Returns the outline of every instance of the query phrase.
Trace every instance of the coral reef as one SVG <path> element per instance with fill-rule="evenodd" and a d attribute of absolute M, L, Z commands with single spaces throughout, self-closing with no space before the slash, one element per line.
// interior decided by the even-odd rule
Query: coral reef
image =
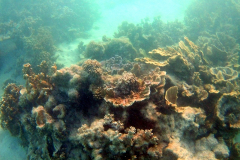
<path fill-rule="evenodd" d="M 239 89 L 235 88 L 227 93 L 222 92 L 221 88 L 227 87 L 218 85 L 213 81 L 201 80 L 203 72 L 198 71 L 204 63 L 198 63 L 193 59 L 189 62 L 182 57 L 190 57 L 201 49 L 186 38 L 191 49 L 185 44 L 185 52 L 177 48 L 159 49 L 152 51 L 151 55 L 167 61 L 168 65 L 162 66 L 160 71 L 159 66 L 141 62 L 135 63 L 126 63 L 120 56 L 116 56 L 100 63 L 96 60 L 87 60 L 80 65 L 75 65 L 57 70 L 56 65 L 50 67 L 43 61 L 39 66 L 39 74 L 34 73 L 30 64 L 24 64 L 23 69 L 24 77 L 26 81 L 26 87 L 9 84 L 6 88 L 1 104 L 1 126 L 21 138 L 24 146 L 28 146 L 28 159 L 35 159 L 72 159 L 170 159 L 222 159 L 230 157 L 229 151 L 233 144 L 228 142 L 237 134 L 233 130 L 231 135 L 225 135 L 224 128 L 235 130 L 239 128 L 239 118 L 238 114 L 239 108 Z M 228 68 L 220 67 L 207 70 L 208 76 L 213 76 L 210 71 L 215 73 L 217 69 L 225 74 L 226 84 L 231 88 L 230 82 L 234 82 L 234 86 L 238 84 L 236 77 L 232 78 L 227 75 L 235 75 L 235 71 Z M 194 71 L 190 77 L 187 68 L 191 66 Z M 41 137 L 39 141 L 35 141 L 35 137 Z M 169 70 L 170 76 L 164 70 Z M 115 67 L 117 71 L 110 71 Z M 177 70 L 181 67 L 183 72 Z M 176 62 L 178 67 L 174 67 Z M 171 55 L 172 51 L 176 54 Z M 219 126 L 223 129 L 218 130 Z"/>
<path fill-rule="evenodd" d="M 35 1 L 28 3 L 27 2 L 21 3 L 15 0 L 14 0 L 12 1 L 1 1 L 2 13 L 0 16 L 0 53 L 1 51 L 0 61 L 3 61 L 2 56 L 8 55 L 11 53 L 17 59 L 12 68 L 16 72 L 12 74 L 15 77 L 21 76 L 21 69 L 23 64 L 30 63 L 35 72 L 39 72 L 37 65 L 41 63 L 44 59 L 48 65 L 53 65 L 57 58 L 55 54 L 56 48 L 55 46 L 62 42 L 71 41 L 77 38 L 90 36 L 85 32 L 91 29 L 93 24 L 98 17 L 98 4 L 84 0 L 80 2 L 63 2 L 65 1 L 57 2 L 53 0 L 39 2 Z"/>
<path fill-rule="evenodd" d="M 65 7 L 60 7 L 51 0 L 35 12 L 46 11 L 50 8 L 54 9 L 42 14 L 40 18 L 31 15 L 20 21 L 18 16 L 14 18 L 19 22 L 6 22 L 0 25 L 5 35 L 0 40 L 4 41 L 14 38 L 21 41 L 16 45 L 26 49 L 29 60 L 23 67 L 23 77 L 27 83 L 23 87 L 12 83 L 6 85 L 3 96 L 0 102 L 0 123 L 3 128 L 9 130 L 11 134 L 20 138 L 27 149 L 28 159 L 96 159 L 122 159 L 181 160 L 186 159 L 201 160 L 209 159 L 213 160 L 234 159 L 239 158 L 239 142 L 233 142 L 234 137 L 239 134 L 240 124 L 240 115 L 239 46 L 238 28 L 239 2 L 233 0 L 229 1 L 209 2 L 205 0 L 196 0 L 190 7 L 184 20 L 186 25 L 178 21 L 164 23 L 158 16 L 152 21 L 145 19 L 139 24 L 124 22 L 120 25 L 112 40 L 104 36 L 101 42 L 92 41 L 85 47 L 82 41 L 77 48 L 86 57 L 79 64 L 64 68 L 58 69 L 54 57 L 54 40 L 57 36 L 61 42 L 62 38 L 70 39 L 76 37 L 92 25 L 94 17 L 84 16 L 86 10 L 76 2 L 76 7 L 72 0 L 66 5 L 62 2 L 58 3 Z M 49 22 L 53 21 L 49 28 L 41 24 L 42 16 L 46 16 Z M 62 27 L 56 28 L 58 20 L 66 22 Z M 61 30 L 67 30 L 70 36 L 66 35 Z M 23 16 L 28 13 L 15 11 Z M 8 33 L 10 27 L 17 30 Z M 19 59 L 19 65 L 26 61 Z M 79 20 L 86 23 L 76 24 Z M 34 8 L 30 3 L 29 8 Z M 58 14 L 58 9 L 63 14 Z M 88 1 L 82 1 L 83 5 Z M 73 18 L 78 20 L 72 22 Z M 228 13 L 233 19 L 229 18 Z"/>
<path fill-rule="evenodd" d="M 163 47 L 173 45 L 173 44 L 178 42 L 180 38 L 182 38 L 186 29 L 184 25 L 179 21 L 178 20 L 171 22 L 165 23 L 162 21 L 160 16 L 156 17 L 151 21 L 147 18 L 141 21 L 141 23 L 137 24 L 130 23 L 125 21 L 118 27 L 118 32 L 115 32 L 114 37 L 118 38 L 124 36 L 129 38 L 135 48 L 140 49 L 142 49 L 147 52 L 159 47 Z"/>
<path fill-rule="evenodd" d="M 2 1 L 0 6 L 6 6 L 2 8 L 3 13 L 0 19 L 1 19 L 0 23 L 2 23 L 4 27 L 3 33 L 8 33 L 12 37 L 20 37 L 29 36 L 33 30 L 35 30 L 42 26 L 47 26 L 50 28 L 55 40 L 59 41 L 70 40 L 74 39 L 77 37 L 85 37 L 84 32 L 92 27 L 93 23 L 98 17 L 98 4 L 84 0 L 80 2 L 56 2 L 52 0 L 44 2 L 45 3 L 35 1 L 31 3 L 23 2 L 25 3 L 20 3 L 16 0 L 10 1 L 12 2 Z M 8 24 L 10 19 L 12 23 Z"/>

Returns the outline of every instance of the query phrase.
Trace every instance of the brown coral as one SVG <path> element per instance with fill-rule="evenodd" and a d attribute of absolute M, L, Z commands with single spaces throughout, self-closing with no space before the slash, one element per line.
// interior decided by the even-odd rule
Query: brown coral
<path fill-rule="evenodd" d="M 53 88 L 53 84 L 51 83 L 50 76 L 49 76 L 46 74 L 47 70 L 46 68 L 48 68 L 47 64 L 43 61 L 40 65 L 41 69 L 43 72 L 38 73 L 40 74 L 35 74 L 32 70 L 31 66 L 29 63 L 24 65 L 22 70 L 24 75 L 25 76 L 23 76 L 26 81 L 26 85 L 28 100 L 31 101 L 36 98 L 37 98 L 38 103 L 43 103 L 41 102 L 46 101 L 47 98 Z"/>
<path fill-rule="evenodd" d="M 184 84 L 182 86 L 182 90 L 183 90 L 181 94 L 182 94 L 183 97 L 186 97 L 187 98 L 192 100 L 190 101 L 201 102 L 208 98 L 208 92 L 201 87 L 198 87 L 194 85 L 190 85 Z M 209 88 L 209 90 L 211 93 L 215 93 L 214 92 L 213 88 Z M 211 87 L 210 85 L 209 87 Z"/>
<path fill-rule="evenodd" d="M 135 58 L 134 61 L 139 62 L 146 63 L 144 64 L 149 64 L 149 65 L 154 67 L 158 66 L 159 67 L 163 67 L 168 65 L 168 62 L 167 61 L 161 62 L 159 62 L 150 58 L 145 57 L 143 58 Z"/>
<path fill-rule="evenodd" d="M 215 68 L 210 68 L 210 73 L 211 73 L 213 77 L 212 81 L 213 79 L 213 82 L 217 83 L 223 81 L 230 81 L 234 80 L 238 78 L 238 72 L 235 70 L 231 68 L 227 67 L 217 67 Z"/>
<path fill-rule="evenodd" d="M 166 103 L 167 105 L 171 105 L 176 106 L 177 101 L 178 87 L 176 86 L 172 86 L 174 87 L 171 87 L 166 91 L 165 96 Z"/>
<path fill-rule="evenodd" d="M 125 130 L 125 133 L 120 133 L 121 127 L 117 127 L 119 123 L 113 120 L 113 116 L 108 115 L 103 119 L 97 120 L 92 123 L 90 127 L 86 125 L 82 125 L 82 127 L 78 129 L 78 132 L 74 135 L 71 136 L 71 140 L 84 145 L 85 151 L 92 155 L 92 157 L 97 158 L 101 158 L 106 159 L 115 157 L 121 158 L 126 156 L 130 158 L 135 157 L 140 159 L 148 157 L 150 158 L 157 159 L 161 157 L 162 149 L 165 145 L 158 145 L 159 140 L 152 132 L 152 130 L 141 130 L 131 126 Z M 104 148 L 108 150 L 114 154 L 102 154 L 98 148 Z M 112 126 L 110 127 L 104 128 L 104 125 Z M 130 147 L 133 152 L 129 152 Z M 160 150 L 155 150 L 158 148 Z"/>
<path fill-rule="evenodd" d="M 61 119 L 65 117 L 66 113 L 66 109 L 65 105 L 61 104 L 57 105 L 53 110 L 53 113 L 58 116 L 56 117 L 60 119 Z"/>
<path fill-rule="evenodd" d="M 84 71 L 86 71 L 89 75 L 90 81 L 93 83 L 97 84 L 101 83 L 102 79 L 101 78 L 102 71 L 101 64 L 96 60 L 92 60 L 88 59 L 90 60 L 86 60 L 83 64 L 82 66 Z"/>
<path fill-rule="evenodd" d="M 130 106 L 135 102 L 140 101 L 142 101 L 148 98 L 150 94 L 150 88 L 141 83 L 140 82 L 138 78 L 133 74 L 130 72 L 124 72 L 120 78 L 118 78 L 117 83 L 118 84 L 112 84 L 108 86 L 105 88 L 106 96 L 104 97 L 105 101 L 110 102 L 115 106 L 121 106 L 125 107 Z M 111 79 L 115 77 L 110 78 Z"/>
<path fill-rule="evenodd" d="M 0 117 L 1 127 L 5 129 L 7 129 L 14 135 L 18 135 L 20 132 L 20 126 L 19 117 L 22 112 L 22 108 L 18 105 L 20 94 L 21 87 L 19 87 L 16 85 L 11 83 L 7 85 L 4 90 L 4 94 L 0 103 L 0 111 L 1 115 Z"/>
<path fill-rule="evenodd" d="M 46 111 L 43 106 L 39 106 L 37 107 L 33 107 L 32 112 L 32 113 L 34 116 L 36 120 L 37 127 L 41 129 L 42 128 L 46 126 L 48 124 L 49 124 L 53 123 L 53 119 L 52 118 Z"/>
<path fill-rule="evenodd" d="M 164 61 L 168 59 L 170 57 L 175 55 L 179 55 L 180 53 L 173 48 L 169 47 L 168 47 L 165 49 L 161 48 L 155 49 L 149 52 L 150 56 L 154 59 L 161 60 L 159 61 Z"/>
<path fill-rule="evenodd" d="M 240 108 L 239 103 L 240 105 L 240 101 L 239 99 L 240 95 L 234 92 L 230 93 L 226 93 L 221 96 L 218 101 L 216 107 L 217 116 L 221 121 L 224 126 L 228 123 L 230 124 L 230 127 L 235 128 L 240 128 Z"/>

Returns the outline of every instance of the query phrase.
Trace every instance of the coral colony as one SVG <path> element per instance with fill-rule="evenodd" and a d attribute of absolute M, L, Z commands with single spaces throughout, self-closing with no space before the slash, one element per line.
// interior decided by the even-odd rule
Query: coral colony
<path fill-rule="evenodd" d="M 74 39 L 86 29 L 91 27 L 97 16 L 96 12 L 89 17 L 84 18 L 90 10 L 90 5 L 79 10 L 74 1 L 69 1 L 69 6 L 62 7 L 53 1 L 45 1 L 46 5 L 37 4 L 29 7 L 41 15 L 40 19 L 33 15 L 29 16 L 27 10 L 16 12 L 26 19 L 11 15 L 15 21 L 6 21 L 0 23 L 2 33 L 8 33 L 20 49 L 25 50 L 26 56 L 17 55 L 16 76 L 22 73 L 26 85 L 17 85 L 11 81 L 5 86 L 4 93 L 0 102 L 0 123 L 2 128 L 10 131 L 12 135 L 20 138 L 23 146 L 27 148 L 27 159 L 32 160 L 123 160 L 228 160 L 235 160 L 240 157 L 240 142 L 233 141 L 240 129 L 240 83 L 239 76 L 240 66 L 239 31 L 240 3 L 233 0 L 223 0 L 215 1 L 201 0 L 190 5 L 185 16 L 184 23 L 177 21 L 165 23 L 157 16 L 151 23 L 147 19 L 136 25 L 125 21 L 120 25 L 112 40 L 104 35 L 101 42 L 90 41 L 87 45 L 80 42 L 78 47 L 79 53 L 83 58 L 78 64 L 74 64 L 69 67 L 56 63 L 54 40 L 64 41 Z M 48 22 L 52 20 L 52 26 L 39 25 L 41 21 Z M 0 40 L 5 42 L 9 40 L 8 35 L 4 35 Z M 48 10 L 52 16 L 45 16 L 41 13 Z M 64 22 L 64 26 L 59 26 L 58 20 Z M 64 11 L 62 15 L 58 14 L 58 10 Z M 70 20 L 69 15 L 77 16 Z M 67 28 L 70 23 L 72 28 Z"/>
<path fill-rule="evenodd" d="M 30 64 L 24 64 L 23 69 L 23 75 L 26 82 L 26 86 L 18 86 L 12 83 L 6 87 L 1 103 L 1 126 L 22 139 L 23 146 L 27 146 L 28 159 L 222 159 L 230 157 L 229 150 L 233 137 L 240 126 L 238 72 L 230 67 L 216 67 L 223 63 L 231 65 L 227 58 L 222 61 L 217 61 L 213 58 L 216 48 L 205 46 L 199 47 L 186 37 L 184 41 L 180 41 L 178 46 L 155 49 L 149 52 L 147 57 L 141 58 L 136 58 L 131 62 L 124 61 L 120 55 L 111 58 L 101 62 L 89 59 L 77 65 L 57 70 L 55 65 L 50 68 L 44 60 L 39 66 L 39 73 L 34 73 Z M 100 52 L 105 55 L 106 49 L 100 49 L 98 44 L 90 43 L 85 53 L 90 56 L 92 52 Z M 124 43 L 123 49 L 133 50 Z M 238 150 L 237 146 L 233 146 L 233 150 Z M 138 57 L 136 52 L 132 57 Z M 228 53 L 222 53 L 223 58 Z M 107 45 L 115 45 L 114 42 Z"/>

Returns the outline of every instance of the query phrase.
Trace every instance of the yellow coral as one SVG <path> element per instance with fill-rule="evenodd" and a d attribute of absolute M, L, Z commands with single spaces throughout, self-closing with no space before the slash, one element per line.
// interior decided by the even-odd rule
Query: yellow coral
<path fill-rule="evenodd" d="M 163 62 L 159 62 L 149 58 L 145 57 L 143 58 L 135 58 L 134 61 L 139 62 L 140 62 L 151 65 L 157 67 L 155 66 L 161 67 L 166 66 L 169 64 L 165 61 Z"/>

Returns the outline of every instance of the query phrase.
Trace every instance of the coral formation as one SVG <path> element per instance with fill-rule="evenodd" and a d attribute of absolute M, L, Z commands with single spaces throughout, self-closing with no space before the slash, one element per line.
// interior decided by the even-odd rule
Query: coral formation
<path fill-rule="evenodd" d="M 0 105 L 1 105 L 0 109 L 1 115 L 1 127 L 5 129 L 7 129 L 14 135 L 19 135 L 20 130 L 19 117 L 22 111 L 22 108 L 18 105 L 19 101 L 21 87 L 19 87 L 12 83 L 11 83 L 6 86 L 4 91 L 4 95 L 2 98 Z"/>
<path fill-rule="evenodd" d="M 113 80 L 112 84 L 108 84 L 110 85 L 105 88 L 106 96 L 103 98 L 108 102 L 113 103 L 114 106 L 120 106 L 118 105 L 125 107 L 131 106 L 134 102 L 142 101 L 148 98 L 149 98 L 150 93 L 150 89 L 149 86 L 145 86 L 143 83 L 142 85 L 139 79 L 133 74 L 132 73 L 124 72 L 121 77 L 118 77 L 117 84 L 113 84 L 115 83 L 117 83 Z M 115 79 L 115 77 L 111 77 L 111 79 Z M 109 80 L 109 83 L 111 83 L 111 80 Z"/>
<path fill-rule="evenodd" d="M 132 63 L 130 57 L 125 57 L 124 53 L 113 57 L 100 62 L 96 60 L 89 59 L 79 64 L 57 70 L 56 64 L 51 67 L 44 60 L 39 66 L 40 73 L 36 74 L 29 63 L 23 66 L 23 72 L 26 83 L 25 87 L 9 84 L 6 88 L 1 104 L 1 123 L 2 127 L 9 130 L 14 135 L 18 135 L 22 140 L 24 145 L 30 147 L 28 151 L 29 158 L 45 157 L 45 159 L 124 159 L 207 159 L 222 159 L 230 157 L 229 151 L 232 147 L 231 139 L 236 135 L 236 131 L 239 127 L 239 88 L 238 71 L 228 66 L 219 66 L 211 65 L 207 51 L 195 44 L 186 37 L 175 46 L 155 49 L 143 58 L 137 58 Z M 117 47 L 121 40 L 110 39 L 105 42 L 102 54 L 107 54 L 107 43 Z M 87 49 L 88 54 L 94 56 L 99 50 L 94 50 Z M 39 142 L 34 141 L 32 136 L 43 137 Z M 227 135 L 223 130 L 229 128 L 232 134 Z M 36 146 L 42 146 L 43 150 L 39 152 Z M 91 42 L 90 45 L 94 45 L 98 45 Z"/>
<path fill-rule="evenodd" d="M 166 91 L 165 96 L 166 104 L 169 105 L 176 105 L 177 101 L 178 87 L 176 86 L 172 86 L 174 87 L 171 87 Z"/>
<path fill-rule="evenodd" d="M 124 21 L 118 28 L 118 32 L 115 32 L 114 37 L 118 38 L 124 36 L 129 38 L 134 47 L 138 49 L 142 49 L 148 52 L 159 47 L 163 47 L 173 45 L 173 44 L 178 42 L 180 38 L 182 38 L 186 29 L 184 25 L 179 21 L 178 20 L 171 22 L 165 23 L 162 21 L 160 16 L 156 17 L 151 21 L 147 18 L 141 21 L 141 23 L 135 24 Z"/>
<path fill-rule="evenodd" d="M 223 124 L 224 125 L 229 125 L 229 127 L 234 128 L 238 128 L 240 127 L 239 110 L 240 108 L 239 103 L 239 94 L 235 93 L 233 93 L 229 94 L 225 93 L 219 99 L 217 103 L 216 110 L 217 108 L 217 116 L 219 119 Z"/>
<path fill-rule="evenodd" d="M 221 81 L 230 81 L 234 80 L 238 78 L 238 74 L 240 74 L 235 70 L 231 68 L 227 67 L 217 67 L 215 68 L 210 68 L 210 72 L 213 76 L 213 77 L 212 81 L 215 83 L 221 83 Z"/>
<path fill-rule="evenodd" d="M 12 36 L 16 33 L 15 38 L 21 41 L 22 45 L 28 52 L 29 63 L 23 65 L 23 77 L 27 83 L 23 87 L 12 83 L 6 85 L 3 96 L 0 102 L 0 123 L 2 128 L 9 130 L 11 134 L 20 138 L 27 149 L 28 159 L 148 159 L 155 160 L 160 159 L 167 160 L 188 159 L 199 160 L 234 159 L 239 158 L 239 142 L 232 141 L 240 130 L 240 116 L 239 45 L 238 28 L 239 2 L 219 0 L 220 3 L 197 0 L 189 9 L 185 18 L 185 25 L 181 22 L 177 21 L 165 23 L 157 16 L 152 22 L 146 18 L 139 24 L 124 22 L 120 25 L 112 40 L 104 36 L 102 42 L 92 41 L 85 47 L 82 41 L 78 47 L 85 57 L 78 65 L 58 69 L 53 54 L 55 48 L 53 37 L 69 37 L 65 35 L 55 35 L 62 30 L 43 26 L 39 28 L 41 19 L 34 16 L 27 16 L 19 25 L 15 22 L 0 24 L 2 30 L 6 33 L 11 28 L 16 28 L 17 32 L 9 32 Z M 76 17 L 84 21 L 89 21 L 85 26 L 91 26 L 93 18 L 85 17 L 81 18 L 74 13 L 85 11 L 72 6 L 73 1 L 61 8 L 50 0 L 52 5 L 48 8 L 57 7 L 51 13 L 50 18 L 55 26 L 57 19 L 63 20 L 72 25 L 68 27 L 64 24 L 63 29 L 67 29 L 71 37 L 78 36 L 83 29 L 83 23 L 78 28 L 71 20 Z M 2 41 L 10 39 L 8 34 L 3 36 Z M 46 11 L 47 6 L 39 6 Z M 59 15 L 56 9 L 64 12 Z M 26 60 L 19 60 L 20 65 Z M 232 15 L 233 19 L 229 18 L 228 14 Z M 228 12 L 229 7 L 233 10 Z M 31 26 L 27 30 L 26 26 Z"/>
<path fill-rule="evenodd" d="M 36 123 L 38 128 L 42 128 L 46 126 L 47 124 L 51 124 L 53 121 L 52 117 L 47 113 L 43 106 L 39 106 L 35 108 L 36 107 L 33 107 L 32 112 L 32 113 L 34 116 L 36 120 Z"/>

